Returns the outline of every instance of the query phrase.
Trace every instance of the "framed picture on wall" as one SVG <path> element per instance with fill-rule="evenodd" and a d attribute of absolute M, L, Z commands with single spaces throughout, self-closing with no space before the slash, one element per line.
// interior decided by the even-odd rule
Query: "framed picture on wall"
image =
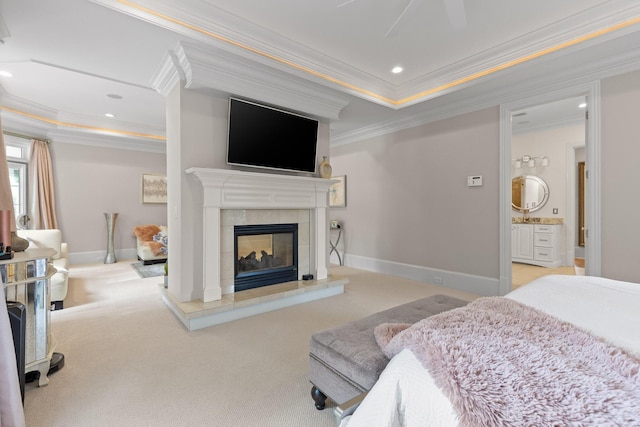
<path fill-rule="evenodd" d="M 330 186 L 329 194 L 329 201 L 330 207 L 346 207 L 346 174 L 341 176 L 337 176 L 330 178 L 333 180 L 339 180 Z"/>
<path fill-rule="evenodd" d="M 142 174 L 142 203 L 167 203 L 167 179 L 165 175 L 147 174 Z"/>

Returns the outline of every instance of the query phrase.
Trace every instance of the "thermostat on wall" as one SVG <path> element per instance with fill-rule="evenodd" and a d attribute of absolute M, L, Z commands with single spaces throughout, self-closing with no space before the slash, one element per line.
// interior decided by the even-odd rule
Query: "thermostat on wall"
<path fill-rule="evenodd" d="M 467 185 L 468 187 L 477 186 L 482 186 L 482 176 L 468 176 L 467 179 Z"/>

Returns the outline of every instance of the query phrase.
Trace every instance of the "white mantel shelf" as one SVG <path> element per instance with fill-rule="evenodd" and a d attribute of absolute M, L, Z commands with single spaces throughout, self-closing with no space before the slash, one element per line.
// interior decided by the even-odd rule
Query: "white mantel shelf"
<path fill-rule="evenodd" d="M 202 186 L 203 194 L 203 230 L 204 236 L 203 263 L 204 269 L 203 276 L 203 303 L 222 300 L 221 257 L 221 209 L 309 209 L 311 213 L 310 218 L 310 272 L 317 281 L 328 278 L 329 251 L 328 191 L 334 180 L 314 177 L 247 172 L 234 170 L 201 168 L 189 168 L 184 171 L 195 177 Z"/>
<path fill-rule="evenodd" d="M 201 183 L 204 189 L 204 205 L 214 207 L 233 209 L 239 208 L 244 209 L 301 209 L 328 208 L 327 195 L 333 180 L 313 177 L 282 175 L 246 172 L 233 170 L 196 168 L 189 168 L 184 172 L 194 175 Z"/>

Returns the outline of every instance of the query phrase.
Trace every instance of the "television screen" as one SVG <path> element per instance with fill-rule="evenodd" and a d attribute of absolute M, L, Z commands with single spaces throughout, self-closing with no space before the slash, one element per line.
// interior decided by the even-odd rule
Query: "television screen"
<path fill-rule="evenodd" d="M 230 97 L 229 112 L 229 128 L 227 150 L 227 164 L 313 173 L 316 169 L 316 153 L 318 129 L 318 121 L 313 119 L 270 107 Z"/>

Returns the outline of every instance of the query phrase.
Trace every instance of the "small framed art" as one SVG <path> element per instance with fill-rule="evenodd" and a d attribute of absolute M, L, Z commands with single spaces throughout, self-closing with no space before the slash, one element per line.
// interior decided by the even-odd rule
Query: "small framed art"
<path fill-rule="evenodd" d="M 329 202 L 330 207 L 346 207 L 346 174 L 341 176 L 337 176 L 330 178 L 333 180 L 339 180 L 330 186 L 329 195 Z"/>
<path fill-rule="evenodd" d="M 165 175 L 143 174 L 142 179 L 142 203 L 167 203 L 167 179 Z"/>

